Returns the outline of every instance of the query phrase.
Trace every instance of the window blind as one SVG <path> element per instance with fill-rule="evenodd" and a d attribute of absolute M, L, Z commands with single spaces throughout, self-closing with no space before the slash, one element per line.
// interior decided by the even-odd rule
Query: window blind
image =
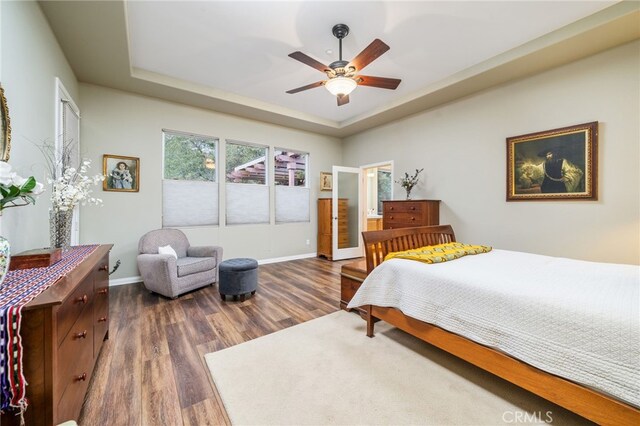
<path fill-rule="evenodd" d="M 226 183 L 226 223 L 230 225 L 241 224 L 252 224 L 269 223 L 270 219 L 269 208 L 269 187 L 265 185 L 234 183 Z"/>
<path fill-rule="evenodd" d="M 275 187 L 275 219 L 276 223 L 300 222 L 310 222 L 310 192 L 309 188 L 301 187 L 295 187 L 279 185 Z"/>
<path fill-rule="evenodd" d="M 219 225 L 218 202 L 218 184 L 214 182 L 200 181 L 165 180 L 163 182 L 163 227 L 177 227 L 211 225 Z"/>

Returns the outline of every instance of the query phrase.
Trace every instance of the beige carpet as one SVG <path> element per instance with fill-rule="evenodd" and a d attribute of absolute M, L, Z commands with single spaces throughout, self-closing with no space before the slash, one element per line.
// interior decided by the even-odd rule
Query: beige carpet
<path fill-rule="evenodd" d="M 423 424 L 446 425 L 543 424 L 550 417 L 554 424 L 577 424 L 585 422 L 582 418 L 491 375 L 384 323 L 376 324 L 376 338 L 370 339 L 365 336 L 365 322 L 357 315 L 341 311 L 205 356 L 208 366 L 232 422 L 237 425 L 274 424 L 286 425 L 359 424 Z"/>

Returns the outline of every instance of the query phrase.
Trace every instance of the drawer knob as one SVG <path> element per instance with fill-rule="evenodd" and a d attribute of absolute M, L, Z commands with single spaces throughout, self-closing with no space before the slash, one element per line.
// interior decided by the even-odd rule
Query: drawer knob
<path fill-rule="evenodd" d="M 108 265 L 103 265 L 99 267 L 98 270 L 99 271 L 107 271 L 108 269 Z"/>
<path fill-rule="evenodd" d="M 411 220 L 414 221 L 415 221 L 415 217 L 412 217 Z"/>
<path fill-rule="evenodd" d="M 88 297 L 86 294 L 81 297 L 77 298 L 76 301 L 77 303 L 81 303 L 86 304 L 88 301 Z"/>
<path fill-rule="evenodd" d="M 415 210 L 415 206 L 413 206 L 412 205 L 411 210 Z"/>
<path fill-rule="evenodd" d="M 108 293 L 108 289 L 106 288 L 105 288 L 98 290 L 98 292 L 96 293 L 101 294 L 106 294 Z"/>
<path fill-rule="evenodd" d="M 390 215 L 389 219 L 393 219 L 395 217 L 391 216 Z"/>
<path fill-rule="evenodd" d="M 390 210 L 394 210 L 394 207 L 392 206 L 388 209 Z"/>
<path fill-rule="evenodd" d="M 103 316 L 105 317 L 100 317 L 98 320 L 98 322 L 106 322 L 108 318 L 109 317 Z"/>
<path fill-rule="evenodd" d="M 87 330 L 84 330 L 83 332 L 75 334 L 75 338 L 79 339 L 82 338 L 86 338 L 87 336 Z"/>
<path fill-rule="evenodd" d="M 75 381 L 85 381 L 87 377 L 87 374 L 85 373 L 81 374 L 83 375 L 75 376 Z"/>

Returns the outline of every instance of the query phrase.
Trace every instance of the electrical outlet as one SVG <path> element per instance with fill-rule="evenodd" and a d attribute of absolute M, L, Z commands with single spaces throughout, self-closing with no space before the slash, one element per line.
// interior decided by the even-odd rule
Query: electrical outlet
<path fill-rule="evenodd" d="M 310 240 L 308 239 L 307 238 L 306 243 L 307 246 L 310 245 Z"/>

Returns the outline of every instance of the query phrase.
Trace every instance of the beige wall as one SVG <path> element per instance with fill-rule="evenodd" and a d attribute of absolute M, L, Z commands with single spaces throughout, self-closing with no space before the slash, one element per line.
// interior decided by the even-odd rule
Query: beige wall
<path fill-rule="evenodd" d="M 332 165 L 341 163 L 341 145 L 338 139 L 263 123 L 91 85 L 80 84 L 80 93 L 82 113 L 81 130 L 84 149 L 95 164 L 102 164 L 102 154 L 112 154 L 139 157 L 141 164 L 140 193 L 98 192 L 104 202 L 104 207 L 89 206 L 82 209 L 81 242 L 115 243 L 111 260 L 122 259 L 122 266 L 111 278 L 117 278 L 137 276 L 136 257 L 138 240 L 145 232 L 162 227 L 162 128 L 243 141 L 310 152 L 311 221 L 307 223 L 285 224 L 274 225 L 273 201 L 271 207 L 272 224 L 188 228 L 184 230 L 193 245 L 211 244 L 224 246 L 224 258 L 237 257 L 253 257 L 259 259 L 268 259 L 316 252 L 317 212 L 315 204 L 319 189 L 319 172 L 330 170 Z M 224 196 L 221 192 L 221 217 L 224 217 Z"/>
<path fill-rule="evenodd" d="M 62 52 L 45 18 L 36 2 L 3 1 L 1 19 L 1 46 L 2 58 L 1 81 L 7 97 L 12 129 L 12 142 L 10 163 L 16 172 L 22 176 L 34 175 L 38 181 L 43 181 L 45 176 L 44 159 L 34 144 L 40 144 L 44 141 L 54 142 L 55 136 L 55 78 L 59 77 L 74 99 L 78 101 L 78 88 L 77 81 Z M 48 223 L 49 195 L 48 191 L 37 199 L 37 205 L 8 209 L 3 212 L 1 234 L 11 242 L 13 254 L 25 250 L 49 245 Z"/>
<path fill-rule="evenodd" d="M 415 190 L 415 198 L 441 199 L 441 223 L 451 223 L 460 241 L 493 245 L 499 248 L 604 262 L 639 263 L 640 215 L 639 207 L 640 189 L 640 42 L 634 42 L 580 61 L 472 96 L 351 137 L 344 141 L 343 157 L 348 166 L 395 159 L 395 179 L 401 173 L 424 167 L 422 181 Z M 506 202 L 506 137 L 599 120 L 599 201 Z M 405 193 L 396 185 L 396 198 Z"/>

